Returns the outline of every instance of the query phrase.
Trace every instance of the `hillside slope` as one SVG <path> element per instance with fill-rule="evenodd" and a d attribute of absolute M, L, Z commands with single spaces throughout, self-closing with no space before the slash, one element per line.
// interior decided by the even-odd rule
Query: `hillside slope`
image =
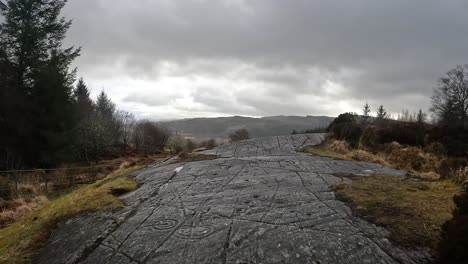
<path fill-rule="evenodd" d="M 225 138 L 231 132 L 237 129 L 246 128 L 250 132 L 253 137 L 260 137 L 284 135 L 288 135 L 294 130 L 300 131 L 305 130 L 326 127 L 335 119 L 331 117 L 321 116 L 308 116 L 304 117 L 298 116 L 277 116 L 258 118 L 242 117 L 238 115 L 233 117 L 205 118 L 186 119 L 166 122 L 161 122 L 162 125 L 167 127 L 175 133 L 196 137 L 202 137 Z"/>

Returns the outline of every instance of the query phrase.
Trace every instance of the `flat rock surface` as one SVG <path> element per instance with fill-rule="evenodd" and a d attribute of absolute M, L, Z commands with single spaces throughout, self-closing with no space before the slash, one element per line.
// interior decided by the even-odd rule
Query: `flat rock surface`
<path fill-rule="evenodd" d="M 98 213 L 79 217 L 60 224 L 33 262 L 42 264 L 65 263 L 168 263 L 226 263 L 235 264 L 270 263 L 428 263 L 428 254 L 420 251 L 407 251 L 392 244 L 387 238 L 388 232 L 353 215 L 349 207 L 336 199 L 332 189 L 334 184 L 347 180 L 332 175 L 336 173 L 366 174 L 381 173 L 404 176 L 404 172 L 365 162 L 339 161 L 295 152 L 300 147 L 319 144 L 323 139 L 323 134 L 312 134 L 256 139 L 220 147 L 205 153 L 218 155 L 222 158 L 214 160 L 176 164 L 170 160 L 157 163 L 134 175 L 143 185 L 136 191 L 122 197 L 127 205 L 126 209 L 111 213 Z"/>

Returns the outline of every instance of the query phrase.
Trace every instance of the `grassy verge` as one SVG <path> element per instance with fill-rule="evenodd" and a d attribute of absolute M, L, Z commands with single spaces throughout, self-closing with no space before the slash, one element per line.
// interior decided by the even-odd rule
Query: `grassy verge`
<path fill-rule="evenodd" d="M 323 144 L 324 145 L 312 146 L 307 146 L 298 150 L 301 152 L 307 153 L 318 156 L 331 158 L 337 160 L 351 160 L 353 159 L 344 154 L 339 153 L 329 148 L 327 145 Z"/>
<path fill-rule="evenodd" d="M 209 155 L 197 153 L 185 153 L 185 152 L 180 154 L 177 160 L 177 162 L 191 162 L 209 160 L 214 160 L 219 158 L 219 156 L 215 155 Z"/>
<path fill-rule="evenodd" d="M 123 202 L 112 194 L 114 190 L 118 190 L 118 193 L 134 191 L 138 188 L 138 182 L 124 176 L 142 168 L 142 166 L 134 167 L 120 170 L 93 184 L 78 189 L 64 196 L 54 200 L 28 215 L 16 223 L 4 229 L 0 230 L 0 263 L 24 263 L 29 261 L 30 257 L 33 253 L 47 237 L 51 228 L 60 220 L 68 218 L 82 213 L 103 210 L 112 210 L 124 206 Z"/>
<path fill-rule="evenodd" d="M 376 224 L 387 228 L 391 233 L 391 239 L 404 246 L 411 247 L 419 246 L 435 248 L 440 238 L 441 227 L 447 220 L 451 219 L 454 206 L 453 197 L 461 190 L 458 186 L 448 181 L 423 181 L 392 176 L 382 175 L 363 177 L 348 175 L 338 175 L 352 178 L 353 182 L 349 184 L 340 184 L 335 187 L 338 198 L 350 204 L 354 212 L 365 219 Z"/>
<path fill-rule="evenodd" d="M 319 156 L 342 160 L 350 160 L 371 162 L 380 164 L 398 169 L 406 170 L 411 176 L 427 179 L 436 180 L 441 178 L 440 174 L 437 172 L 444 157 L 438 157 L 432 154 L 424 152 L 423 150 L 413 147 L 406 147 L 395 144 L 389 144 L 386 151 L 381 151 L 373 152 L 362 149 L 352 149 L 349 144 L 343 141 L 336 141 L 328 141 L 318 146 L 308 146 L 301 149 L 299 151 Z"/>

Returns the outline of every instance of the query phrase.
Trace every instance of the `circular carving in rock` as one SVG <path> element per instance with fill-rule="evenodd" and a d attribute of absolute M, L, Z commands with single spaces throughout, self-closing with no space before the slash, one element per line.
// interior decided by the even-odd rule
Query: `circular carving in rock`
<path fill-rule="evenodd" d="M 183 239 L 202 239 L 207 237 L 211 235 L 215 232 L 215 228 L 211 226 L 207 225 L 203 225 L 205 226 L 194 226 L 196 227 L 188 226 L 184 226 L 179 229 L 175 234 L 176 237 Z"/>
<path fill-rule="evenodd" d="M 252 195 L 252 198 L 256 200 L 262 201 L 266 201 L 270 199 L 270 196 L 265 194 L 263 195 L 256 194 Z"/>
<path fill-rule="evenodd" d="M 164 219 L 157 222 L 153 225 L 154 228 L 158 230 L 169 230 L 174 228 L 177 226 L 179 222 L 177 220 L 171 219 Z"/>

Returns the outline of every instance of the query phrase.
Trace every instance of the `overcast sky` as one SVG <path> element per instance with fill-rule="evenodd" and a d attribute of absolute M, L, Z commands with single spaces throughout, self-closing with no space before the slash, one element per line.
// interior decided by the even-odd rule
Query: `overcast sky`
<path fill-rule="evenodd" d="M 428 110 L 430 103 L 430 97 L 439 77 L 455 65 L 468 63 L 468 0 L 340 0 L 138 0 L 70 0 L 63 14 L 74 21 L 66 43 L 83 47 L 82 55 L 76 62 L 79 76 L 83 76 L 95 96 L 103 88 L 122 109 L 130 111 L 142 118 L 166 119 L 236 115 L 260 116 L 281 115 L 337 115 L 342 112 L 359 111 L 367 100 L 374 110 L 382 103 L 390 112 L 398 112 L 403 108 Z"/>

